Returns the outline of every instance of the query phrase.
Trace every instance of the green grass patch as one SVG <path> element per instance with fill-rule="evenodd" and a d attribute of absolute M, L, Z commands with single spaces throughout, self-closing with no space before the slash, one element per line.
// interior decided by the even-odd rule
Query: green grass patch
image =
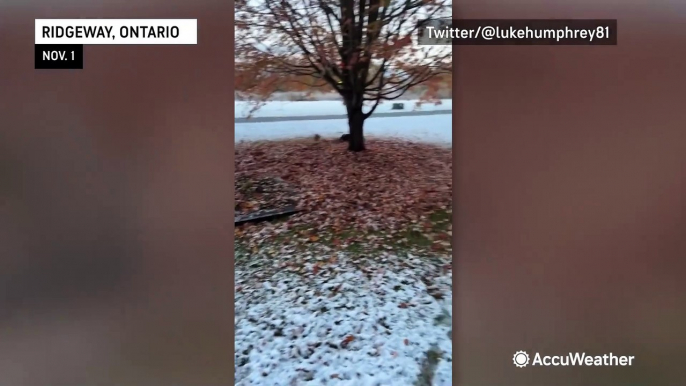
<path fill-rule="evenodd" d="M 351 229 L 343 229 L 337 230 L 329 229 L 323 230 L 319 229 L 313 224 L 294 226 L 287 231 L 263 242 L 261 247 L 249 246 L 237 236 L 235 247 L 237 253 L 256 253 L 261 250 L 282 245 L 292 245 L 302 251 L 323 246 L 355 255 L 374 254 L 381 252 L 432 253 L 452 253 L 452 214 L 450 210 L 438 210 L 429 214 L 421 221 L 393 234 L 382 231 L 363 231 Z M 281 226 L 288 218 L 274 220 L 270 223 L 276 226 Z"/>

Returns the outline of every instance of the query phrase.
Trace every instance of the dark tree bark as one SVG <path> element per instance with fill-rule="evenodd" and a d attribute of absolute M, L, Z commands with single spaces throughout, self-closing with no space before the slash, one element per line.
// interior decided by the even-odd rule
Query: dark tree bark
<path fill-rule="evenodd" d="M 362 110 L 364 90 L 360 90 L 357 92 L 353 91 L 343 92 L 342 94 L 348 114 L 348 127 L 350 135 L 348 139 L 348 150 L 353 151 L 364 151 L 364 122 L 367 116 Z"/>
<path fill-rule="evenodd" d="M 349 135 L 350 133 L 348 150 L 356 152 L 365 150 L 363 128 L 366 117 L 362 110 L 362 106 L 355 106 L 348 109 Z"/>

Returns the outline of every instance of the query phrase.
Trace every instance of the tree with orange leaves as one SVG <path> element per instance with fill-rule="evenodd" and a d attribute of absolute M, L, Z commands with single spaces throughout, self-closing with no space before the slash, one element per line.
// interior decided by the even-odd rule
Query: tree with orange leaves
<path fill-rule="evenodd" d="M 451 18 L 452 0 L 236 0 L 236 85 L 238 90 L 255 98 L 258 103 L 265 101 L 281 84 L 302 82 L 304 77 L 311 78 L 310 87 L 328 86 L 340 94 L 346 107 L 349 126 L 349 151 L 360 151 L 365 149 L 363 130 L 364 123 L 382 101 L 397 99 L 412 87 L 422 84 L 426 92 L 423 99 L 431 99 L 437 88 L 434 83 L 444 74 L 452 72 L 452 47 L 419 45 L 417 41 L 417 32 L 425 19 Z"/>

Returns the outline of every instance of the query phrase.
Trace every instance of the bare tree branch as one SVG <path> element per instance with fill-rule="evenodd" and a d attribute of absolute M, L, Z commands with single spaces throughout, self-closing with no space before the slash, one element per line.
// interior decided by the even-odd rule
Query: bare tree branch
<path fill-rule="evenodd" d="M 452 0 L 236 0 L 236 67 L 241 87 L 266 97 L 277 88 L 279 81 L 311 87 L 327 85 L 342 96 L 347 105 L 357 108 L 370 101 L 369 110 L 363 116 L 369 117 L 382 101 L 397 99 L 413 87 L 434 82 L 452 71 L 452 47 L 438 46 L 419 46 L 416 40 L 417 31 L 424 19 L 451 17 Z"/>

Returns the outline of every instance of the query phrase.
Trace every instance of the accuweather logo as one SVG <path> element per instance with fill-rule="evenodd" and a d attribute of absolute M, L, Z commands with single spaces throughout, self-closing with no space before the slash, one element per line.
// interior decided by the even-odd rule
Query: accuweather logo
<path fill-rule="evenodd" d="M 517 351 L 513 356 L 513 362 L 516 367 L 523 368 L 531 364 L 531 366 L 550 366 L 554 367 L 559 366 L 632 366 L 635 356 L 617 356 L 612 353 L 592 356 L 585 353 L 569 353 L 563 356 L 559 355 L 552 356 L 542 355 L 538 352 L 533 356 L 533 361 L 525 351 Z"/>

